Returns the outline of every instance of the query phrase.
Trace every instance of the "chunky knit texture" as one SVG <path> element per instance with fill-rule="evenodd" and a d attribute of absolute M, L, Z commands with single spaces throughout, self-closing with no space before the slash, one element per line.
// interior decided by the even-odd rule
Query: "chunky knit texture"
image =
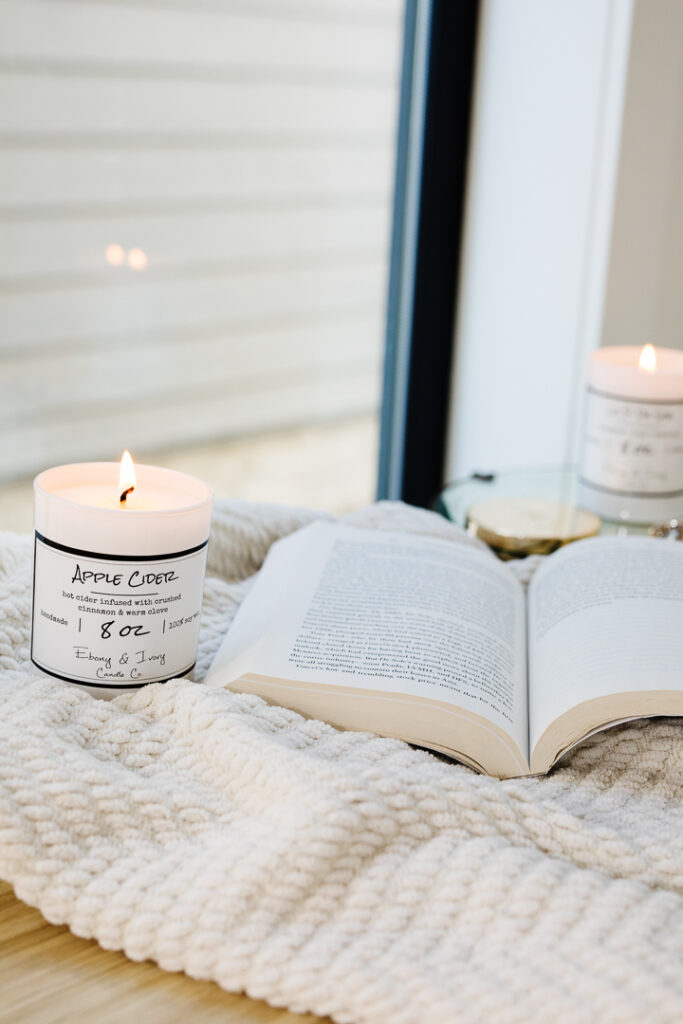
<path fill-rule="evenodd" d="M 28 661 L 31 551 L 28 538 L 5 536 L 0 547 L 0 876 L 49 920 L 126 954 L 291 1008 L 364 1024 L 448 1024 L 452 1022 L 588 1024 L 678 1022 L 683 1021 L 683 728 L 673 719 L 626 725 L 588 741 L 547 778 L 498 782 L 395 741 L 334 729 L 248 696 L 176 680 L 102 702 L 65 683 L 38 677 Z M 218 507 L 211 544 L 197 679 L 201 681 L 222 636 L 272 541 L 316 517 L 318 513 L 234 503 Z M 360 525 L 415 530 L 472 542 L 444 520 L 403 506 L 380 504 L 349 518 Z"/>

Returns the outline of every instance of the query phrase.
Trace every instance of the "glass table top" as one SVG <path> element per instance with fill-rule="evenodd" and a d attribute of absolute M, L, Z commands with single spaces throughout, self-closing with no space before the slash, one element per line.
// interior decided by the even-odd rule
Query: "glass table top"
<path fill-rule="evenodd" d="M 571 467 L 553 467 L 542 469 L 525 469 L 486 473 L 477 473 L 446 485 L 435 500 L 433 509 L 463 528 L 467 527 L 468 511 L 474 503 L 485 498 L 502 497 L 542 498 L 565 502 L 572 505 L 577 505 L 577 472 Z M 619 521 L 602 520 L 601 535 L 621 535 L 634 534 L 647 535 L 649 526 Z"/>

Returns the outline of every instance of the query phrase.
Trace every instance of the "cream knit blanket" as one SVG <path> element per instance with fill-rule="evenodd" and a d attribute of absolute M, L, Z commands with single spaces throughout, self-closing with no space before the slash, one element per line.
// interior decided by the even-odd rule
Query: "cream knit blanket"
<path fill-rule="evenodd" d="M 683 727 L 671 719 L 628 725 L 591 739 L 547 778 L 498 782 L 392 740 L 338 731 L 253 698 L 184 681 L 153 685 L 106 703 L 62 682 L 38 677 L 28 661 L 31 550 L 28 538 L 4 535 L 0 556 L 0 874 L 50 921 L 125 953 L 296 1010 L 332 1015 L 339 1022 L 434 1024 L 457 1022 L 567 1024 L 683 1021 Z M 212 537 L 197 676 L 200 680 L 271 541 L 316 517 L 316 513 L 235 503 L 218 506 Z M 455 528 L 435 516 L 398 505 L 377 505 L 350 518 L 360 525 L 438 533 L 469 543 Z"/>

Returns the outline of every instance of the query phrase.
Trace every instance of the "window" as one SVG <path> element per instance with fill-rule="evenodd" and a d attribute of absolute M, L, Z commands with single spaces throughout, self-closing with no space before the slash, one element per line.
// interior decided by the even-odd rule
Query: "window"
<path fill-rule="evenodd" d="M 39 469 L 68 461 L 115 460 L 127 446 L 138 460 L 177 466 L 206 478 L 220 495 L 312 504 L 340 511 L 374 498 L 403 15 L 401 0 L 140 0 L 8 0 L 0 7 L 0 276 L 0 379 L 2 526 L 30 528 L 30 479 Z"/>

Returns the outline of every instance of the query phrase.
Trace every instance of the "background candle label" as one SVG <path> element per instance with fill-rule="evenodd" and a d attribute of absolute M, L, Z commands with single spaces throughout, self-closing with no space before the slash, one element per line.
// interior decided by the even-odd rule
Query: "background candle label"
<path fill-rule="evenodd" d="M 70 681 L 95 686 L 134 687 L 188 673 L 195 662 L 207 550 L 207 543 L 192 551 L 152 558 L 120 557 L 77 552 L 55 544 L 36 532 L 31 658 L 39 668 Z"/>
<path fill-rule="evenodd" d="M 631 400 L 610 396 L 588 388 L 586 394 L 584 435 L 581 474 L 584 483 L 605 490 L 632 496 L 672 496 L 683 493 L 683 402 Z"/>

